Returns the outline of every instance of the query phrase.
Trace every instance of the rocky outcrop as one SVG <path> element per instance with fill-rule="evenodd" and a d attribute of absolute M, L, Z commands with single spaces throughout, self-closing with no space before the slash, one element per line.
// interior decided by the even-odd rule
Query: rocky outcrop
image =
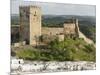
<path fill-rule="evenodd" d="M 16 72 L 24 73 L 31 72 L 33 75 L 33 73 L 46 72 L 54 72 L 69 71 L 74 71 L 89 70 L 95 70 L 96 69 L 96 65 L 95 62 L 81 61 L 76 62 L 68 61 L 61 62 L 53 61 L 46 62 L 40 61 L 35 61 L 31 62 L 29 61 L 23 64 L 19 64 L 21 65 L 17 64 L 19 65 L 17 70 L 16 68 L 14 71 L 14 69 L 10 72 L 13 73 L 18 73 Z"/>

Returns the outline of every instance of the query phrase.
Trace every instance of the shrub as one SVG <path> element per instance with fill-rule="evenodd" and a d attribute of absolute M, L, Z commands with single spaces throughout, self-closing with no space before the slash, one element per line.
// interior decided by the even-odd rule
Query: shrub
<path fill-rule="evenodd" d="M 58 39 L 54 39 L 56 40 L 50 42 L 48 45 L 49 48 L 47 50 L 43 50 L 35 49 L 34 48 L 31 50 L 27 49 L 23 50 L 19 50 L 16 54 L 19 58 L 22 58 L 26 60 L 35 60 L 50 61 L 77 61 L 75 60 L 82 61 L 95 61 L 96 57 L 95 52 L 96 54 L 94 45 L 87 44 L 83 41 L 85 40 L 79 39 L 74 40 L 72 39 L 66 39 L 63 41 L 58 41 Z"/>

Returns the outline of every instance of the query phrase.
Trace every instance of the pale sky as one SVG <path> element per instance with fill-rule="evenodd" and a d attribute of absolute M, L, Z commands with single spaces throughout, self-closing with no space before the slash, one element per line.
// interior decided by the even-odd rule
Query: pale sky
<path fill-rule="evenodd" d="M 16 0 L 11 0 L 11 14 L 18 14 L 19 12 L 19 6 L 22 5 L 20 6 L 25 5 L 36 5 L 41 7 L 42 9 L 42 13 L 46 15 L 78 15 L 85 16 L 83 15 L 91 16 L 95 16 L 96 8 L 94 5 L 82 5 L 72 4 L 68 4 L 54 3 L 50 3 L 38 2 L 30 1 Z"/>

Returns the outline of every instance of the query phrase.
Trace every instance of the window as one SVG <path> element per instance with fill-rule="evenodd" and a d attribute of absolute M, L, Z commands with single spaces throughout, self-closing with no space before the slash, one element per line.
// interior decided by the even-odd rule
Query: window
<path fill-rule="evenodd" d="M 34 15 L 35 17 L 36 15 L 36 10 Z"/>

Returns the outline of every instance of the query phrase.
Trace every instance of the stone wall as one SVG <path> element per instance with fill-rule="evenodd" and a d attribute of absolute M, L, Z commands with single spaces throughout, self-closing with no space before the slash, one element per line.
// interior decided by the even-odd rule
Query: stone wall
<path fill-rule="evenodd" d="M 28 44 L 29 40 L 28 41 L 29 37 L 29 32 L 30 34 L 29 29 L 29 7 L 25 6 L 21 6 L 19 7 L 20 21 L 20 29 L 19 27 L 20 31 L 20 34 L 19 32 L 20 36 L 20 41 L 26 41 Z"/>
<path fill-rule="evenodd" d="M 59 28 L 53 27 L 49 28 L 51 27 L 42 27 L 42 32 L 41 30 L 42 34 L 53 35 L 55 35 L 63 33 L 63 28 Z"/>
<path fill-rule="evenodd" d="M 36 45 L 36 44 L 37 40 L 36 42 L 37 38 L 41 35 L 41 8 L 36 6 L 31 6 L 30 9 L 30 45 Z"/>

